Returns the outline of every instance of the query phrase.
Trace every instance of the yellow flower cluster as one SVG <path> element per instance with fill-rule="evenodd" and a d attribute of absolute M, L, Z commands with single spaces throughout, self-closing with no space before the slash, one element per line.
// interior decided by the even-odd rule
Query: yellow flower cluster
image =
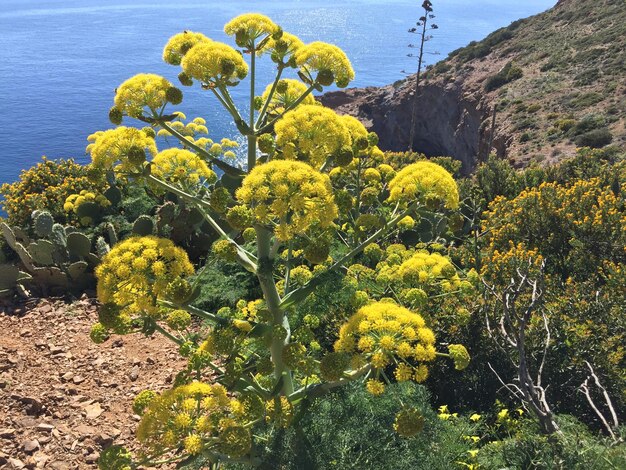
<path fill-rule="evenodd" d="M 280 27 L 274 23 L 271 19 L 264 15 L 256 13 L 248 13 L 237 16 L 224 26 L 224 31 L 227 35 L 234 36 L 238 46 L 249 48 L 253 46 L 253 44 L 255 48 L 259 45 L 254 43 L 257 39 L 262 38 L 280 33 Z"/>
<path fill-rule="evenodd" d="M 210 42 L 199 42 L 188 51 L 183 58 L 181 62 L 182 68 L 186 75 L 207 84 L 216 85 L 230 84 L 234 81 L 244 79 L 248 72 L 248 67 L 240 53 L 233 48 L 223 43 L 212 41 Z"/>
<path fill-rule="evenodd" d="M 276 160 L 255 167 L 244 179 L 242 185 L 236 192 L 236 198 L 252 210 L 257 223 L 276 225 L 275 234 L 277 238 L 284 241 L 304 232 L 314 224 L 327 228 L 337 216 L 337 208 L 334 202 L 329 177 L 311 169 L 310 165 L 300 162 Z"/>
<path fill-rule="evenodd" d="M 129 238 L 115 245 L 96 269 L 98 299 L 104 304 L 114 304 L 123 310 L 119 314 L 134 317 L 159 317 L 162 311 L 157 305 L 157 299 L 163 299 L 169 285 L 195 273 L 185 251 L 175 246 L 171 240 L 150 236 Z"/>
<path fill-rule="evenodd" d="M 354 78 L 354 71 L 349 60 L 343 51 L 336 46 L 324 42 L 316 41 L 301 47 L 295 54 L 295 60 L 298 66 L 306 71 L 304 73 L 318 72 L 318 82 L 324 86 L 330 86 L 333 82 L 340 88 L 345 88 Z"/>
<path fill-rule="evenodd" d="M 199 134 L 208 134 L 208 129 L 206 126 L 206 121 L 202 118 L 198 117 L 187 123 L 187 124 L 181 121 L 187 117 L 181 112 L 177 112 L 178 118 L 179 120 L 170 121 L 169 126 L 179 133 L 188 138 L 193 137 Z M 165 129 L 161 129 L 157 132 L 157 136 L 162 137 L 166 137 L 171 136 L 170 132 Z M 196 140 L 192 139 L 188 139 L 190 142 L 198 144 L 201 139 Z M 207 144 L 209 140 L 212 145 L 213 144 L 212 140 L 204 138 L 207 142 Z M 206 147 L 206 144 L 201 146 Z"/>
<path fill-rule="evenodd" d="M 6 211 L 10 225 L 25 226 L 30 222 L 32 211 L 37 210 L 48 210 L 55 219 L 62 222 L 66 215 L 63 207 L 69 195 L 79 193 L 83 190 L 99 193 L 105 190 L 107 185 L 100 171 L 94 171 L 89 165 L 85 166 L 77 164 L 72 160 L 49 160 L 44 157 L 43 161 L 26 170 L 22 170 L 18 181 L 0 186 L 0 195 L 4 196 L 0 201 L 2 208 Z"/>
<path fill-rule="evenodd" d="M 290 160 L 300 159 L 305 161 L 315 168 L 319 168 L 331 156 L 335 155 L 344 147 L 350 147 L 352 143 L 349 132 L 341 118 L 332 110 L 323 106 L 311 105 L 303 105 L 285 114 L 275 125 L 276 143 L 282 150 L 283 158 Z"/>
<path fill-rule="evenodd" d="M 79 194 L 73 194 L 67 197 L 63 207 L 66 212 L 71 212 L 76 213 L 80 205 L 86 202 L 93 202 L 104 208 L 110 207 L 111 203 L 104 195 L 96 191 L 81 190 Z"/>
<path fill-rule="evenodd" d="M 375 369 L 383 369 L 395 363 L 395 376 L 399 381 L 413 380 L 423 382 L 428 377 L 428 369 L 424 363 L 434 361 L 436 354 L 434 345 L 435 337 L 420 315 L 394 303 L 379 301 L 362 307 L 340 328 L 339 337 L 335 344 L 335 351 L 359 355 Z M 379 385 L 373 382 L 367 386 L 373 394 L 382 393 Z"/>
<path fill-rule="evenodd" d="M 136 169 L 146 158 L 146 150 L 154 156 L 157 152 L 157 148 L 154 138 L 147 135 L 144 131 L 139 129 L 121 126 L 116 128 L 105 131 L 99 131 L 89 136 L 88 141 L 92 142 L 86 149 L 91 155 L 93 166 L 104 170 L 114 170 L 120 172 L 127 172 Z"/>
<path fill-rule="evenodd" d="M 289 33 L 283 32 L 279 40 L 271 38 L 268 42 L 266 47 L 263 48 L 263 52 L 268 51 L 271 55 L 271 57 L 274 62 L 282 62 L 295 67 L 295 63 L 292 56 L 301 48 L 305 45 L 297 36 Z"/>
<path fill-rule="evenodd" d="M 157 154 L 152 161 L 151 174 L 156 177 L 167 182 L 181 187 L 184 189 L 197 189 L 198 186 L 204 184 L 214 184 L 217 180 L 217 176 L 198 155 L 187 150 L 176 148 L 171 148 L 162 151 Z"/>
<path fill-rule="evenodd" d="M 281 79 L 272 98 L 267 109 L 269 114 L 273 114 L 277 115 L 282 113 L 287 108 L 297 101 L 306 91 L 308 87 L 299 80 L 291 79 Z M 313 95 L 309 93 L 299 105 L 315 105 L 316 101 Z M 270 83 L 266 88 L 261 97 L 264 103 L 269 97 L 272 86 Z"/>
<path fill-rule="evenodd" d="M 173 36 L 169 39 L 163 51 L 163 61 L 172 65 L 179 65 L 182 59 L 189 50 L 198 43 L 203 42 L 210 42 L 211 40 L 203 34 L 190 31 L 184 31 Z"/>
<path fill-rule="evenodd" d="M 388 201 L 401 203 L 406 205 L 418 201 L 422 204 L 442 203 L 447 209 L 456 209 L 459 204 L 459 197 L 457 185 L 450 173 L 442 167 L 429 161 L 419 161 L 404 168 L 398 172 L 389 184 L 390 195 Z"/>
<path fill-rule="evenodd" d="M 150 111 L 147 115 L 158 114 L 161 109 L 167 102 L 171 101 L 167 91 L 174 87 L 168 80 L 161 76 L 154 74 L 148 74 L 142 73 L 134 76 L 125 81 L 117 88 L 114 103 L 115 108 L 122 113 L 134 118 L 138 118 L 143 115 L 146 108 Z"/>
<path fill-rule="evenodd" d="M 509 241 L 509 249 L 501 251 L 497 249 L 488 252 L 487 256 L 483 259 L 484 264 L 481 270 L 481 275 L 485 277 L 489 282 L 508 284 L 511 278 L 516 278 L 518 270 L 528 274 L 535 279 L 543 262 L 543 258 L 537 249 L 527 249 L 522 242 L 516 245 L 511 241 Z"/>
<path fill-rule="evenodd" d="M 245 407 L 239 400 L 229 397 L 225 388 L 220 384 L 212 385 L 200 382 L 193 382 L 189 384 L 177 387 L 151 399 L 143 415 L 137 430 L 137 438 L 148 453 L 157 456 L 170 452 L 180 452 L 184 455 L 197 455 L 204 451 L 218 452 L 233 457 L 240 457 L 248 453 L 251 447 L 251 434 L 245 426 L 250 419 L 243 414 Z"/>

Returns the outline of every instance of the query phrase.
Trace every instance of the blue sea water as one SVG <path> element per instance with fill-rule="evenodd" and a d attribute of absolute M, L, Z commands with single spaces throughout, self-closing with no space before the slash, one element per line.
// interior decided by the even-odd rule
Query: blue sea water
<path fill-rule="evenodd" d="M 22 169 L 32 166 L 44 155 L 50 158 L 71 157 L 84 164 L 89 160 L 84 151 L 89 133 L 112 127 L 107 116 L 117 86 L 132 75 L 142 72 L 162 74 L 175 83 L 179 69 L 161 61 L 162 48 L 170 36 L 185 29 L 202 32 L 213 39 L 230 42 L 221 30 L 225 22 L 243 12 L 256 11 L 268 15 L 287 31 L 297 35 L 304 41 L 320 40 L 338 45 L 347 53 L 355 68 L 356 78 L 351 86 L 385 85 L 404 77 L 403 71 L 416 71 L 416 60 L 407 57 L 409 43 L 418 39 L 406 31 L 419 18 L 421 1 L 359 0 L 302 0 L 280 1 L 254 0 L 169 0 L 0 0 L 0 106 L 2 110 L 0 129 L 0 183 L 14 181 Z M 556 0 L 526 0 L 522 2 L 495 0 L 434 0 L 435 21 L 439 28 L 427 46 L 428 55 L 427 63 L 435 63 L 452 51 L 520 18 L 536 14 L 553 6 Z M 233 137 L 234 129 L 211 94 L 196 87 L 184 88 L 185 100 L 178 108 L 189 117 L 202 116 L 207 120 L 211 138 Z M 256 88 L 261 91 L 271 78 L 270 61 L 266 60 Z M 248 86 L 244 81 L 234 92 L 234 97 L 245 110 L 244 97 Z"/>

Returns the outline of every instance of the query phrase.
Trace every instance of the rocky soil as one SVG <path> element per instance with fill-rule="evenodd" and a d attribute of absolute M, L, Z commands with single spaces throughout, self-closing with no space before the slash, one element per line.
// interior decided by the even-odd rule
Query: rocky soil
<path fill-rule="evenodd" d="M 45 468 L 60 470 L 96 468 L 100 451 L 114 443 L 126 445 L 130 450 L 135 447 L 134 433 L 139 417 L 133 414 L 131 408 L 134 395 L 146 388 L 157 390 L 167 388 L 183 365 L 174 345 L 162 336 L 156 335 L 151 338 L 135 335 L 112 338 L 102 345 L 95 345 L 89 338 L 90 327 L 97 319 L 95 300 L 85 298 L 70 304 L 57 300 L 34 300 L 22 306 L 0 305 L 0 469 Z"/>

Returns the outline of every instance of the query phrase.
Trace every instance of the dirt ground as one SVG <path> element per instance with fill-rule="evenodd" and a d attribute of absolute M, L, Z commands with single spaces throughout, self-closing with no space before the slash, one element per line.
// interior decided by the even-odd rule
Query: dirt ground
<path fill-rule="evenodd" d="M 102 345 L 96 345 L 89 338 L 90 327 L 97 319 L 95 300 L 84 298 L 71 304 L 55 299 L 32 300 L 23 305 L 0 305 L 0 469 L 43 468 L 61 470 L 97 468 L 96 462 L 100 451 L 114 443 L 134 447 L 134 432 L 140 417 L 133 415 L 131 406 L 134 396 L 143 389 L 161 390 L 167 388 L 183 365 L 173 343 L 158 334 L 149 339 L 139 335 L 114 336 Z"/>

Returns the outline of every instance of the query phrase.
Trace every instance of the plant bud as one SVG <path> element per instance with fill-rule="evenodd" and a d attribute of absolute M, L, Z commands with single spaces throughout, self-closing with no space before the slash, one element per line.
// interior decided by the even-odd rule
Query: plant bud
<path fill-rule="evenodd" d="M 306 260 L 313 264 L 321 264 L 327 260 L 330 252 L 330 248 L 328 243 L 324 240 L 316 240 L 307 245 L 304 249 L 304 256 Z"/>
<path fill-rule="evenodd" d="M 278 54 L 283 54 L 287 51 L 288 47 L 289 46 L 287 42 L 281 39 L 275 42 L 275 44 L 274 48 Z"/>
<path fill-rule="evenodd" d="M 242 47 L 242 48 L 247 46 L 248 37 L 246 31 L 243 29 L 241 29 L 235 33 L 235 42 L 237 46 Z"/>
<path fill-rule="evenodd" d="M 378 144 L 379 140 L 379 139 L 376 133 L 372 132 L 370 132 L 367 138 L 371 146 L 375 146 Z"/>
<path fill-rule="evenodd" d="M 263 101 L 262 97 L 258 96 L 255 96 L 254 99 L 254 106 L 255 110 L 260 111 L 263 105 Z"/>
<path fill-rule="evenodd" d="M 193 46 L 194 44 L 190 42 L 184 42 L 180 47 L 180 51 L 181 55 L 185 55 Z"/>
<path fill-rule="evenodd" d="M 265 133 L 260 136 L 257 140 L 258 147 L 262 153 L 270 153 L 274 150 L 275 144 L 273 136 L 271 134 Z"/>
<path fill-rule="evenodd" d="M 343 146 L 334 157 L 335 163 L 339 166 L 346 166 L 351 163 L 354 157 L 353 152 L 351 148 L 347 146 Z"/>
<path fill-rule="evenodd" d="M 146 160 L 146 155 L 144 149 L 136 146 L 134 146 L 129 149 L 128 154 L 128 158 L 129 162 L 133 165 L 138 166 L 142 165 Z"/>
<path fill-rule="evenodd" d="M 191 86 L 193 85 L 193 81 L 191 77 L 184 72 L 180 72 L 178 75 L 178 78 L 180 82 L 183 86 Z"/>
<path fill-rule="evenodd" d="M 277 93 L 282 94 L 286 93 L 288 89 L 288 82 L 284 80 L 280 80 L 277 84 L 276 91 Z"/>
<path fill-rule="evenodd" d="M 323 69 L 318 72 L 318 74 L 316 80 L 316 82 L 323 86 L 327 86 L 331 85 L 334 81 L 334 75 L 332 71 L 328 69 Z"/>
<path fill-rule="evenodd" d="M 121 111 L 117 108 L 116 107 L 112 107 L 109 112 L 108 117 L 109 115 L 109 120 L 115 125 L 119 125 L 122 123 L 123 115 Z"/>
<path fill-rule="evenodd" d="M 183 97 L 182 91 L 179 88 L 175 87 L 171 87 L 166 90 L 166 97 L 167 101 L 175 105 L 181 104 Z"/>
<path fill-rule="evenodd" d="M 369 145 L 369 141 L 367 137 L 358 137 L 355 142 L 355 144 L 358 150 L 363 150 L 367 149 Z"/>
<path fill-rule="evenodd" d="M 220 63 L 220 70 L 223 76 L 231 76 L 235 71 L 235 64 L 232 60 L 228 59 L 222 59 Z"/>
<path fill-rule="evenodd" d="M 283 35 L 283 31 L 282 28 L 279 27 L 276 32 L 274 32 L 270 37 L 276 41 L 280 41 Z"/>
<path fill-rule="evenodd" d="M 143 127 L 142 130 L 146 136 L 147 136 L 154 139 L 156 136 L 156 134 L 153 128 L 149 127 Z"/>

